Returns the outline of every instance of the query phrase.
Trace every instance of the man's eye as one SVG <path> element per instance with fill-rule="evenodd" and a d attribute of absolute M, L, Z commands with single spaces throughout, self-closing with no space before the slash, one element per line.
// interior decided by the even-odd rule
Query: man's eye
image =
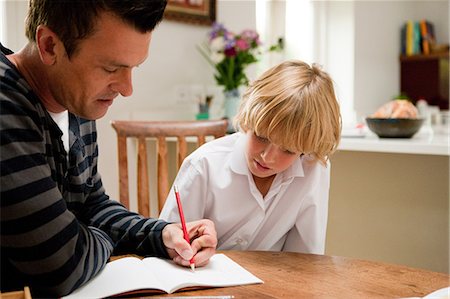
<path fill-rule="evenodd" d="M 117 70 L 117 68 L 105 68 L 107 67 L 103 68 L 107 73 L 115 73 Z"/>

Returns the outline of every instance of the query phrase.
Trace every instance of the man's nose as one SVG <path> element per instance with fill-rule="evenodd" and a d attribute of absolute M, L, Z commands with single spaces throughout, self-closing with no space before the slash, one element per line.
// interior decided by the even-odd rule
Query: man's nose
<path fill-rule="evenodd" d="M 112 85 L 112 89 L 117 92 L 121 94 L 123 97 L 127 97 L 131 95 L 132 95 L 133 91 L 132 82 L 132 76 L 131 69 L 127 69 L 125 68 L 119 72 L 115 82 Z"/>

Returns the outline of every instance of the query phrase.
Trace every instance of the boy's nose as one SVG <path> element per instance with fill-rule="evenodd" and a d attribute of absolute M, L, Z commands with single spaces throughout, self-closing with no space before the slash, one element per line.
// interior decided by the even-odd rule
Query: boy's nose
<path fill-rule="evenodd" d="M 266 146 L 261 153 L 261 157 L 263 158 L 264 162 L 268 163 L 272 162 L 276 159 L 277 151 L 277 147 L 272 144 L 270 144 Z"/>

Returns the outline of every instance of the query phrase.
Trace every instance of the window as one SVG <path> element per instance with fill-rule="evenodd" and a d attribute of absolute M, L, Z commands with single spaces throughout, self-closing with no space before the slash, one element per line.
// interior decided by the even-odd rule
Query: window
<path fill-rule="evenodd" d="M 353 95 L 354 91 L 354 45 L 353 6 L 352 2 L 344 1 L 345 2 L 302 0 L 288 0 L 284 1 L 268 0 L 258 0 L 256 4 L 256 15 L 257 29 L 261 36 L 262 40 L 269 44 L 274 44 L 279 36 L 284 37 L 286 46 L 283 54 L 277 56 L 271 55 L 264 56 L 258 70 L 259 73 L 268 68 L 284 60 L 291 59 L 299 59 L 310 63 L 315 62 L 321 65 L 330 74 L 334 81 L 336 94 L 340 103 L 343 121 L 348 123 L 355 122 Z"/>

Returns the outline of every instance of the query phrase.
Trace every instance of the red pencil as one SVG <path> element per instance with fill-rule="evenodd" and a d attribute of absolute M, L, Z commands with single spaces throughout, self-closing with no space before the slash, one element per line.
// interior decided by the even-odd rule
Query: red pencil
<path fill-rule="evenodd" d="M 183 211 L 179 193 L 178 189 L 176 185 L 174 185 L 174 190 L 176 198 L 177 204 L 181 222 L 184 238 L 189 244 L 190 242 L 190 240 L 189 235 L 187 231 L 186 224 Z M 193 272 L 194 270 L 195 272 L 195 264 L 194 259 L 193 257 L 190 261 L 190 266 Z"/>

